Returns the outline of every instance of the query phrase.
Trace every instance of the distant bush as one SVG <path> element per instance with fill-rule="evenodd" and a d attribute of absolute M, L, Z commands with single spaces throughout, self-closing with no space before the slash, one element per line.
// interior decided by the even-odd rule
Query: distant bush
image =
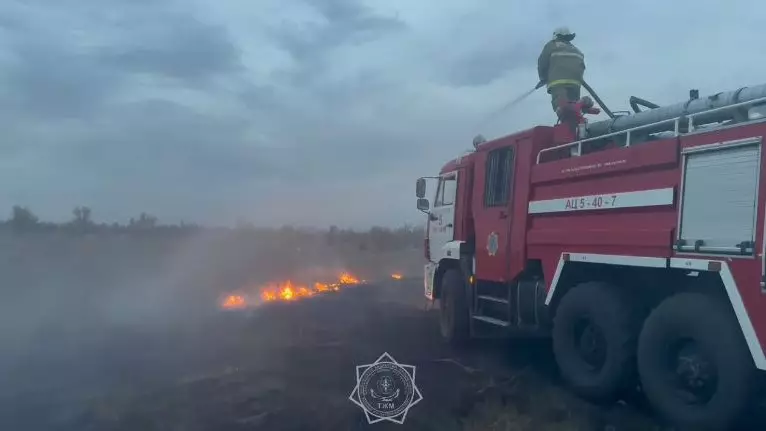
<path fill-rule="evenodd" d="M 298 247 L 304 244 L 321 242 L 328 246 L 363 251 L 387 251 L 422 247 L 424 232 L 422 226 L 405 225 L 397 228 L 375 226 L 365 231 L 341 228 L 334 226 L 324 229 L 307 227 L 285 226 L 278 228 L 258 227 L 246 222 L 241 222 L 233 227 L 214 227 L 188 223 L 172 224 L 163 224 L 153 215 L 141 212 L 137 217 L 130 218 L 128 223 L 99 223 L 94 218 L 93 211 L 88 206 L 78 206 L 73 209 L 71 220 L 61 223 L 42 221 L 28 207 L 14 206 L 8 219 L 0 222 L 0 231 L 9 231 L 16 234 L 57 233 L 79 236 L 84 235 L 134 235 L 183 237 L 195 234 L 208 233 L 230 234 L 249 237 L 269 243 L 276 243 Z"/>

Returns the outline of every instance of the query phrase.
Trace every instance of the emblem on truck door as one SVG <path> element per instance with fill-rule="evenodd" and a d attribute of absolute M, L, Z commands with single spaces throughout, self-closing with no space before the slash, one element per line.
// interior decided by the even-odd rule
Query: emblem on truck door
<path fill-rule="evenodd" d="M 487 242 L 487 249 L 490 256 L 495 256 L 497 252 L 498 248 L 498 234 L 494 231 L 489 234 Z"/>

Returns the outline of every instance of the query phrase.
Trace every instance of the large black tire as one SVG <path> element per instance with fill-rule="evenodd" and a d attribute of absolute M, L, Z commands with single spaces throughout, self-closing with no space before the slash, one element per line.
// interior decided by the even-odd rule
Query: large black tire
<path fill-rule="evenodd" d="M 599 282 L 586 282 L 574 287 L 565 294 L 555 312 L 553 323 L 552 337 L 554 354 L 562 377 L 577 395 L 596 402 L 611 402 L 626 394 L 637 386 L 636 368 L 635 361 L 637 338 L 641 322 L 641 310 L 613 286 Z"/>
<path fill-rule="evenodd" d="M 469 339 L 470 331 L 470 319 L 468 303 L 465 286 L 461 273 L 455 269 L 449 269 L 443 274 L 441 284 L 440 309 L 440 328 L 442 337 L 451 344 L 456 345 L 462 345 Z"/>
<path fill-rule="evenodd" d="M 643 391 L 655 410 L 671 422 L 683 428 L 719 430 L 732 427 L 747 407 L 753 390 L 754 364 L 740 328 L 728 304 L 702 293 L 680 293 L 665 300 L 649 315 L 640 334 L 638 348 L 638 368 Z M 714 375 L 715 384 L 700 387 L 701 382 L 713 382 L 708 377 Z M 696 396 L 687 390 L 690 383 L 695 386 Z"/>

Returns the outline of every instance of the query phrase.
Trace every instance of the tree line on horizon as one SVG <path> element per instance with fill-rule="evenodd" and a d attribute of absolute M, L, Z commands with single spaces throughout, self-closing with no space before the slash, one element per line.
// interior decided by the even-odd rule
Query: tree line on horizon
<path fill-rule="evenodd" d="M 273 237 L 298 239 L 310 236 L 323 236 L 328 245 L 348 244 L 353 243 L 363 250 L 372 247 L 379 249 L 422 246 L 424 227 L 405 224 L 397 228 L 374 226 L 365 231 L 342 228 L 333 225 L 326 229 L 307 227 L 283 226 L 278 228 L 260 227 L 248 222 L 239 222 L 235 227 L 215 227 L 192 223 L 181 222 L 176 224 L 161 223 L 157 217 L 142 211 L 138 216 L 130 218 L 127 223 L 114 223 L 97 222 L 90 207 L 77 205 L 72 212 L 72 218 L 68 221 L 59 223 L 41 220 L 32 210 L 24 206 L 14 205 L 8 218 L 0 223 L 0 230 L 10 230 L 17 233 L 50 232 L 58 232 L 76 234 L 107 234 L 114 233 L 182 236 L 195 233 L 210 232 L 228 232 L 235 231 L 262 237 Z"/>

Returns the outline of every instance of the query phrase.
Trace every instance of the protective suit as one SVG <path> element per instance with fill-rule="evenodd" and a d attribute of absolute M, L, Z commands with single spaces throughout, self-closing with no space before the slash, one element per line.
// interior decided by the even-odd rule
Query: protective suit
<path fill-rule="evenodd" d="M 545 45 L 538 59 L 538 72 L 541 85 L 546 85 L 551 98 L 552 106 L 561 119 L 563 113 L 561 108 L 567 109 L 567 102 L 577 102 L 580 98 L 580 89 L 583 79 L 585 69 L 584 54 L 571 43 L 576 35 L 563 27 L 554 31 L 552 40 Z"/>

